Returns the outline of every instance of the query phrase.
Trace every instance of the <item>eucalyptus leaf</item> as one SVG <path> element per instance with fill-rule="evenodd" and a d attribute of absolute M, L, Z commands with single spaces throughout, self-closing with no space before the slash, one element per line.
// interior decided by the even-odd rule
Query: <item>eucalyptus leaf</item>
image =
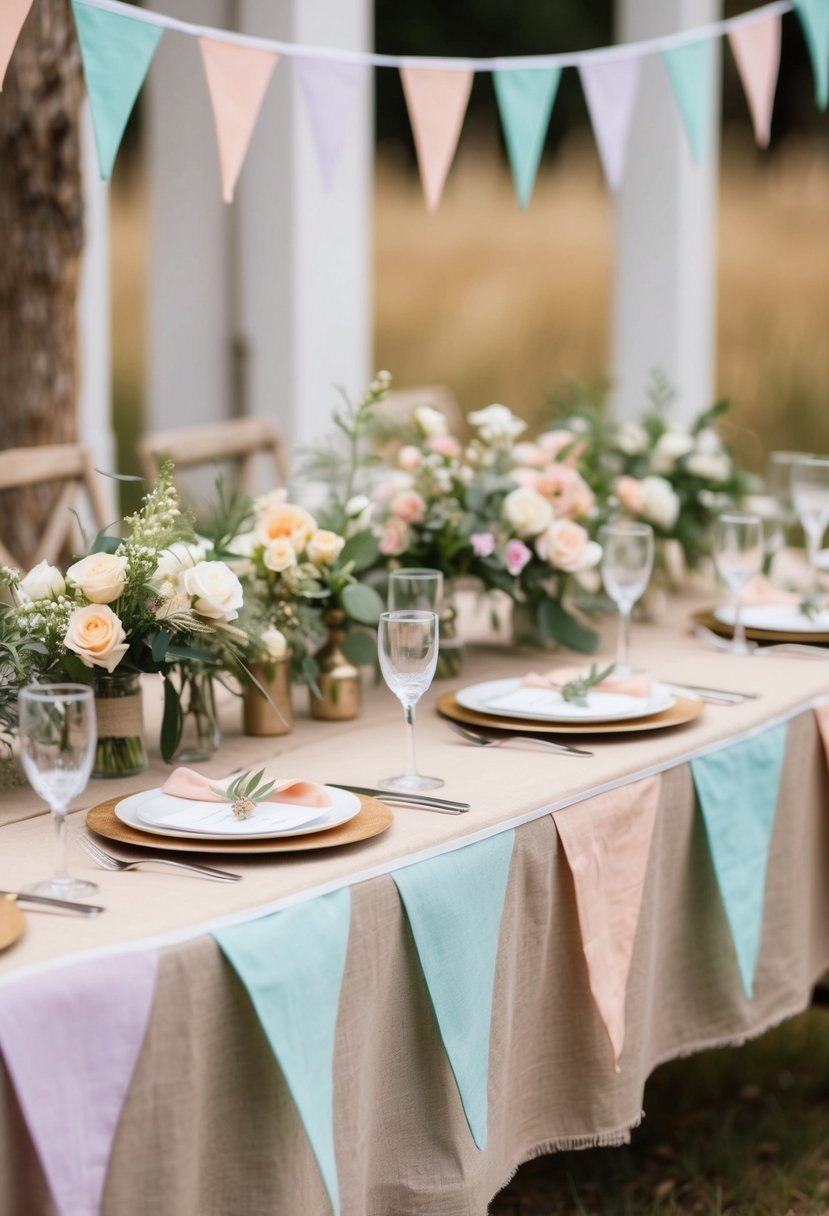
<path fill-rule="evenodd" d="M 357 572 L 361 572 L 374 565 L 379 556 L 379 541 L 370 531 L 362 531 L 351 537 L 346 543 L 341 554 L 341 560 L 345 563 L 353 562 L 353 569 Z"/>
<path fill-rule="evenodd" d="M 350 628 L 346 633 L 343 646 L 343 650 L 348 660 L 358 666 L 369 666 L 374 662 L 377 651 L 376 641 L 373 635 L 360 628 Z"/>
<path fill-rule="evenodd" d="M 160 737 L 160 748 L 162 757 L 166 763 L 171 763 L 181 738 L 183 722 L 179 696 L 170 678 L 164 676 L 164 706 Z"/>
<path fill-rule="evenodd" d="M 342 606 L 344 610 L 351 619 L 360 623 L 371 626 L 376 625 L 381 614 L 384 610 L 384 604 L 378 593 L 372 588 L 363 584 L 355 583 L 346 587 L 342 593 Z"/>
<path fill-rule="evenodd" d="M 537 622 L 544 638 L 549 641 L 554 641 L 574 651 L 590 654 L 596 651 L 598 643 L 598 634 L 583 624 L 563 607 L 559 601 L 547 598 L 539 601 L 537 609 Z"/>

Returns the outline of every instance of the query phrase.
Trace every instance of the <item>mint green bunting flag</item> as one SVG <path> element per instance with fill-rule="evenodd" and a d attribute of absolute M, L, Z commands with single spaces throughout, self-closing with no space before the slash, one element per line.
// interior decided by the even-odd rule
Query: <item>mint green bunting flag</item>
<path fill-rule="evenodd" d="M 697 163 L 701 159 L 706 141 L 706 134 L 711 110 L 713 81 L 713 50 L 710 38 L 685 44 L 661 53 L 680 112 L 693 158 Z"/>
<path fill-rule="evenodd" d="M 134 18 L 91 6 L 80 0 L 71 0 L 82 56 L 85 80 L 93 121 L 101 178 L 106 181 L 110 176 L 126 125 L 162 34 L 162 27 Z"/>
<path fill-rule="evenodd" d="M 213 936 L 245 987 L 297 1107 L 326 1188 L 335 1216 L 340 1210 L 334 1139 L 333 1092 L 333 1066 L 336 1022 L 348 942 L 350 919 L 350 891 L 343 889 L 262 918 L 218 931 Z"/>
<path fill-rule="evenodd" d="M 493 989 L 502 913 L 515 835 L 511 829 L 484 840 L 398 870 L 392 874 L 407 914 L 434 1012 L 472 1136 L 479 1149 L 485 1148 L 487 1138 L 489 1046 Z"/>
<path fill-rule="evenodd" d="M 829 104 L 829 0 L 794 0 L 794 6 L 801 23 L 811 60 L 815 84 L 815 102 L 820 109 L 825 110 Z"/>
<path fill-rule="evenodd" d="M 735 948 L 743 988 L 748 998 L 753 997 L 753 983 L 761 940 L 767 863 L 786 745 L 787 727 L 783 724 L 771 728 L 754 737 L 691 761 L 692 774 L 705 826 L 715 872 Z"/>
<path fill-rule="evenodd" d="M 561 75 L 561 68 L 496 70 L 493 74 L 494 87 L 519 204 L 522 210 L 527 207 L 537 172 Z"/>

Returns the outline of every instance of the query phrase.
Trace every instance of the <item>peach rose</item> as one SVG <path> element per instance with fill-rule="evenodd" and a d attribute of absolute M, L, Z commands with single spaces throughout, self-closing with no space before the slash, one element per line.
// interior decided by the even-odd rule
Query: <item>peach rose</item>
<path fill-rule="evenodd" d="M 111 673 L 121 660 L 128 649 L 124 628 L 118 616 L 106 605 L 91 604 L 75 610 L 69 618 L 64 645 L 79 656 L 86 667 L 102 667 Z"/>
<path fill-rule="evenodd" d="M 287 538 L 281 538 L 274 541 L 265 548 L 262 559 L 266 568 L 276 573 L 281 573 L 297 564 L 297 555 L 291 540 Z"/>
<path fill-rule="evenodd" d="M 602 550 L 600 545 L 590 540 L 588 532 L 582 526 L 567 519 L 559 519 L 554 521 L 536 541 L 535 546 L 538 556 L 555 569 L 573 573 L 591 568 L 597 564 L 601 557 Z"/>
<path fill-rule="evenodd" d="M 317 566 L 326 566 L 331 564 L 339 555 L 345 544 L 345 538 L 332 531 L 326 530 L 318 530 L 313 535 L 308 543 L 307 558 Z"/>
<path fill-rule="evenodd" d="M 642 512 L 645 500 L 641 482 L 637 479 L 630 476 L 621 476 L 615 483 L 614 490 L 620 504 L 624 510 L 632 514 L 636 515 Z"/>
<path fill-rule="evenodd" d="M 419 465 L 422 459 L 422 454 L 419 448 L 409 444 L 400 448 L 397 458 L 397 463 L 400 468 L 406 471 L 411 471 Z"/>
<path fill-rule="evenodd" d="M 257 540 L 266 548 L 276 540 L 285 539 L 289 540 L 297 554 L 302 553 L 308 540 L 317 529 L 316 520 L 303 508 L 289 503 L 276 504 L 263 511 L 255 528 Z"/>
<path fill-rule="evenodd" d="M 381 540 L 379 544 L 379 550 L 385 556 L 399 556 L 406 551 L 409 541 L 409 527 L 403 520 L 396 516 L 392 516 L 386 522 Z"/>
<path fill-rule="evenodd" d="M 390 509 L 393 515 L 407 524 L 416 524 L 423 521 L 426 511 L 426 504 L 423 498 L 416 490 L 403 490 L 394 495 L 390 505 Z"/>
<path fill-rule="evenodd" d="M 125 587 L 128 564 L 127 557 L 104 553 L 95 553 L 71 565 L 67 571 L 67 579 L 73 583 L 90 602 L 97 604 L 108 604 L 118 599 Z"/>
<path fill-rule="evenodd" d="M 442 456 L 449 458 L 460 458 L 462 451 L 462 447 L 458 440 L 454 437 L 450 435 L 438 436 L 429 439 L 428 446 L 431 451 Z"/>
<path fill-rule="evenodd" d="M 539 478 L 537 484 L 538 491 L 551 499 L 559 515 L 570 517 L 580 517 L 586 514 L 593 508 L 595 501 L 593 493 L 579 473 L 568 465 L 563 463 L 553 463 L 546 466 Z"/>

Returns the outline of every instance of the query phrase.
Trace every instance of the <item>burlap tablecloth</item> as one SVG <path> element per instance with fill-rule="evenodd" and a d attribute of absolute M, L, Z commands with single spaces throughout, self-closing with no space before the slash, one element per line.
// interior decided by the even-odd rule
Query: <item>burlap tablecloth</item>
<path fill-rule="evenodd" d="M 338 1024 L 335 1072 L 335 1122 L 342 1208 L 346 1216 L 483 1216 L 489 1200 L 520 1162 L 548 1149 L 622 1141 L 640 1117 L 644 1080 L 657 1062 L 713 1044 L 739 1042 L 805 1007 L 814 981 L 829 963 L 829 833 L 826 761 L 810 706 L 829 692 L 829 663 L 779 657 L 745 661 L 717 654 L 679 632 L 686 608 L 676 605 L 677 623 L 638 630 L 635 656 L 660 677 L 760 693 L 737 708 L 708 706 L 700 721 L 673 731 L 593 740 L 594 759 L 580 761 L 527 748 L 476 750 L 458 741 L 432 711 L 438 688 L 421 705 L 418 725 L 421 768 L 447 777 L 446 796 L 466 796 L 474 810 L 458 818 L 401 809 L 387 834 L 329 855 L 235 861 L 246 881 L 228 887 L 151 870 L 127 875 L 94 871 L 108 912 L 93 922 L 29 914 L 27 936 L 0 960 L 0 985 L 21 982 L 30 968 L 61 965 L 89 953 L 162 944 L 159 980 L 150 1025 L 116 1137 L 102 1210 L 115 1216 L 282 1213 L 312 1216 L 329 1210 L 322 1183 L 291 1099 L 245 993 L 208 935 L 209 929 L 347 883 L 352 885 L 352 928 Z M 492 1021 L 488 1148 L 481 1154 L 473 1144 L 436 1026 L 408 926 L 389 871 L 401 863 L 512 825 L 518 826 L 499 944 Z M 627 1036 L 618 1076 L 611 1071 L 606 1034 L 590 995 L 570 875 L 550 809 L 654 769 L 665 771 L 627 997 Z M 753 1001 L 743 996 L 701 820 L 696 811 L 687 757 L 783 717 L 791 722 L 768 869 L 763 934 Z M 244 739 L 230 726 L 236 707 L 225 705 L 226 744 L 210 769 L 217 775 L 277 754 L 281 772 L 367 785 L 396 768 L 403 741 L 397 706 L 383 688 L 375 688 L 360 721 L 336 727 L 301 719 L 293 736 L 274 741 Z M 7 1077 L 0 1103 L 0 1213 L 36 1215 L 52 1209 Z M 49 870 L 51 834 L 32 797 L 25 791 L 0 801 L 0 887 L 12 889 Z M 496 648 L 480 648 L 471 654 L 462 683 L 537 666 Z M 164 769 L 155 762 L 151 772 L 117 790 L 158 784 Z M 89 859 L 74 850 L 74 871 L 92 875 Z M 98 783 L 86 798 L 112 796 L 110 784 Z"/>

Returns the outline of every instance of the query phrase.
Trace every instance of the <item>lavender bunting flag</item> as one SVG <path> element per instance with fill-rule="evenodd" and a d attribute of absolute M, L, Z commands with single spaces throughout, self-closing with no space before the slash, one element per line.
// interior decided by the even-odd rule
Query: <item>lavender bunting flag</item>
<path fill-rule="evenodd" d="M 300 85 L 305 99 L 320 166 L 321 175 L 326 192 L 333 189 L 337 165 L 349 131 L 359 90 L 364 80 L 366 69 L 362 64 L 299 57 L 295 62 Z"/>
<path fill-rule="evenodd" d="M 59 1216 L 96 1216 L 100 1206 L 114 1136 L 145 1035 L 155 993 L 158 953 L 147 951 L 48 971 L 4 988 L 0 1002 L 0 1048 Z"/>

